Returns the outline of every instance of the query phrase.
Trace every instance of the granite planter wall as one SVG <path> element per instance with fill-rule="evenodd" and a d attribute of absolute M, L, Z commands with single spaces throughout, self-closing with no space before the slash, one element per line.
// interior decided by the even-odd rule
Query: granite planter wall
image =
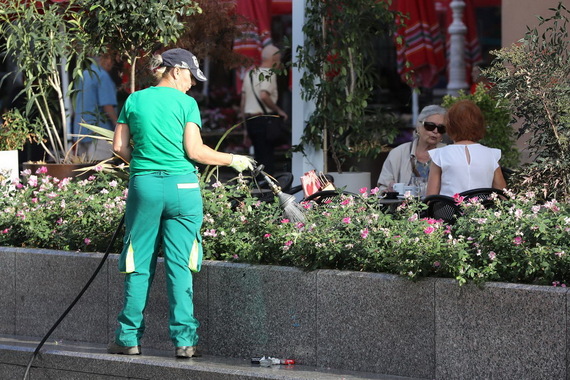
<path fill-rule="evenodd" d="M 196 313 L 200 322 L 201 348 L 209 355 L 244 357 L 267 355 L 292 358 L 303 364 L 429 379 L 568 379 L 568 293 L 566 288 L 490 283 L 483 288 L 472 286 L 459 287 L 455 281 L 447 279 L 427 279 L 414 283 L 394 275 L 325 270 L 306 272 L 289 267 L 259 266 L 218 262 L 205 262 L 202 272 L 196 275 L 194 280 Z M 2 305 L 0 309 L 0 334 L 42 337 L 76 296 L 99 263 L 103 255 L 0 247 L 0 282 Z M 116 317 L 121 305 L 122 283 L 117 268 L 117 255 L 112 255 L 81 300 L 52 335 L 51 339 L 87 341 L 105 343 L 111 339 Z M 143 348 L 172 349 L 167 332 L 168 313 L 163 270 L 160 262 L 147 313 L 147 331 L 142 342 Z"/>

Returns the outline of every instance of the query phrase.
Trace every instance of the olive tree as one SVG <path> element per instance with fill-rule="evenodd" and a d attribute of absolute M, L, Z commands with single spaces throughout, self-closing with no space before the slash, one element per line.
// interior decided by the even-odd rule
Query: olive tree
<path fill-rule="evenodd" d="M 519 135 L 527 133 L 531 136 L 528 145 L 534 161 L 522 168 L 518 186 L 524 190 L 531 190 L 541 194 L 545 198 L 555 198 L 570 202 L 570 64 L 569 28 L 570 11 L 560 2 L 556 8 L 551 8 L 552 16 L 545 18 L 539 17 L 540 22 L 537 28 L 529 29 L 523 39 L 509 47 L 493 52 L 496 56 L 491 67 L 484 72 L 494 84 L 494 89 L 508 101 L 514 117 L 520 124 Z"/>
<path fill-rule="evenodd" d="M 165 45 L 174 44 L 186 28 L 181 18 L 201 12 L 198 2 L 191 0 L 131 0 L 127 1 L 113 0 L 103 0 L 95 2 L 88 0 L 79 0 L 82 5 L 89 13 L 84 26 L 85 30 L 91 37 L 91 45 L 97 50 L 111 49 L 125 56 L 131 68 L 130 77 L 130 89 L 133 93 L 135 89 L 135 73 L 137 60 L 152 53 L 158 43 Z"/>

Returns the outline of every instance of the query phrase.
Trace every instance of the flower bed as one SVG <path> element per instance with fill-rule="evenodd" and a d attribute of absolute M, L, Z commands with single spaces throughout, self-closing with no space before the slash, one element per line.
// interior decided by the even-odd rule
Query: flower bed
<path fill-rule="evenodd" d="M 565 286 L 570 278 L 569 243 L 566 237 L 570 228 L 569 206 L 552 200 L 540 203 L 533 193 L 519 195 L 509 194 L 510 200 L 496 201 L 495 208 L 485 209 L 477 201 L 464 205 L 465 213 L 453 227 L 437 220 L 421 217 L 424 205 L 411 199 L 400 206 L 396 214 L 384 213 L 377 201 L 376 190 L 363 189 L 359 196 L 343 196 L 321 205 L 310 203 L 301 204 L 306 219 L 300 223 L 288 220 L 276 202 L 264 202 L 250 195 L 250 184 L 241 179 L 233 185 L 215 184 L 204 192 L 205 215 L 203 229 L 205 254 L 208 259 L 261 264 L 293 266 L 306 269 L 335 269 L 398 274 L 413 279 L 430 276 L 456 278 L 460 284 L 470 281 L 502 281 Z M 126 191 L 124 182 L 103 172 L 84 180 L 65 179 L 61 181 L 44 175 L 41 170 L 37 173 L 23 172 L 22 182 L 4 184 L 0 220 L 0 246 L 48 248 L 70 250 L 104 251 L 124 210 Z M 119 252 L 121 238 L 117 240 L 112 252 Z"/>

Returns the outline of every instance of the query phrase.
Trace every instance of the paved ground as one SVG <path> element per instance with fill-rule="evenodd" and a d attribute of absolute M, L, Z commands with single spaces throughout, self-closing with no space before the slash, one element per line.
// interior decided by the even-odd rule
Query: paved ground
<path fill-rule="evenodd" d="M 280 365 L 265 367 L 251 363 L 251 358 L 244 359 L 207 356 L 190 359 L 176 359 L 171 351 L 143 350 L 143 355 L 131 356 L 106 354 L 106 345 L 99 344 L 48 340 L 33 363 L 33 368 L 39 378 L 46 376 L 43 372 L 49 373 L 46 378 L 71 379 L 79 378 L 100 379 L 122 378 L 126 376 L 130 379 L 156 379 L 157 374 L 161 380 L 178 378 L 205 379 L 310 379 L 320 380 L 343 379 L 414 380 L 410 378 L 361 372 L 331 370 L 301 365 Z M 27 363 L 40 340 L 35 338 L 0 335 L 0 379 L 22 378 Z"/>

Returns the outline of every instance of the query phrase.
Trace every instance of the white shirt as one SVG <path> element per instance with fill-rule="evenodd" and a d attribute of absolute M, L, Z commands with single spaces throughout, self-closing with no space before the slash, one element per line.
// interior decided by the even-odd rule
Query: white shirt
<path fill-rule="evenodd" d="M 433 162 L 442 169 L 440 195 L 452 196 L 463 191 L 479 188 L 491 188 L 492 186 L 495 170 L 499 167 L 499 161 L 501 157 L 501 150 L 487 147 L 477 143 L 468 145 L 456 144 L 428 151 Z M 468 159 L 467 152 L 468 151 L 470 160 Z"/>
<path fill-rule="evenodd" d="M 263 111 L 253 92 L 254 90 L 260 101 L 263 102 L 261 99 L 261 92 L 266 91 L 268 92 L 273 102 L 276 103 L 278 99 L 277 77 L 271 70 L 270 68 L 260 68 L 249 71 L 247 71 L 243 79 L 242 92 L 245 93 L 245 97 L 244 114 L 261 114 Z M 268 114 L 273 112 L 268 106 L 264 104 L 265 109 Z M 263 80 L 259 79 L 261 73 L 263 76 Z M 250 78 L 250 74 L 253 81 L 253 89 L 252 86 L 252 81 Z"/>

